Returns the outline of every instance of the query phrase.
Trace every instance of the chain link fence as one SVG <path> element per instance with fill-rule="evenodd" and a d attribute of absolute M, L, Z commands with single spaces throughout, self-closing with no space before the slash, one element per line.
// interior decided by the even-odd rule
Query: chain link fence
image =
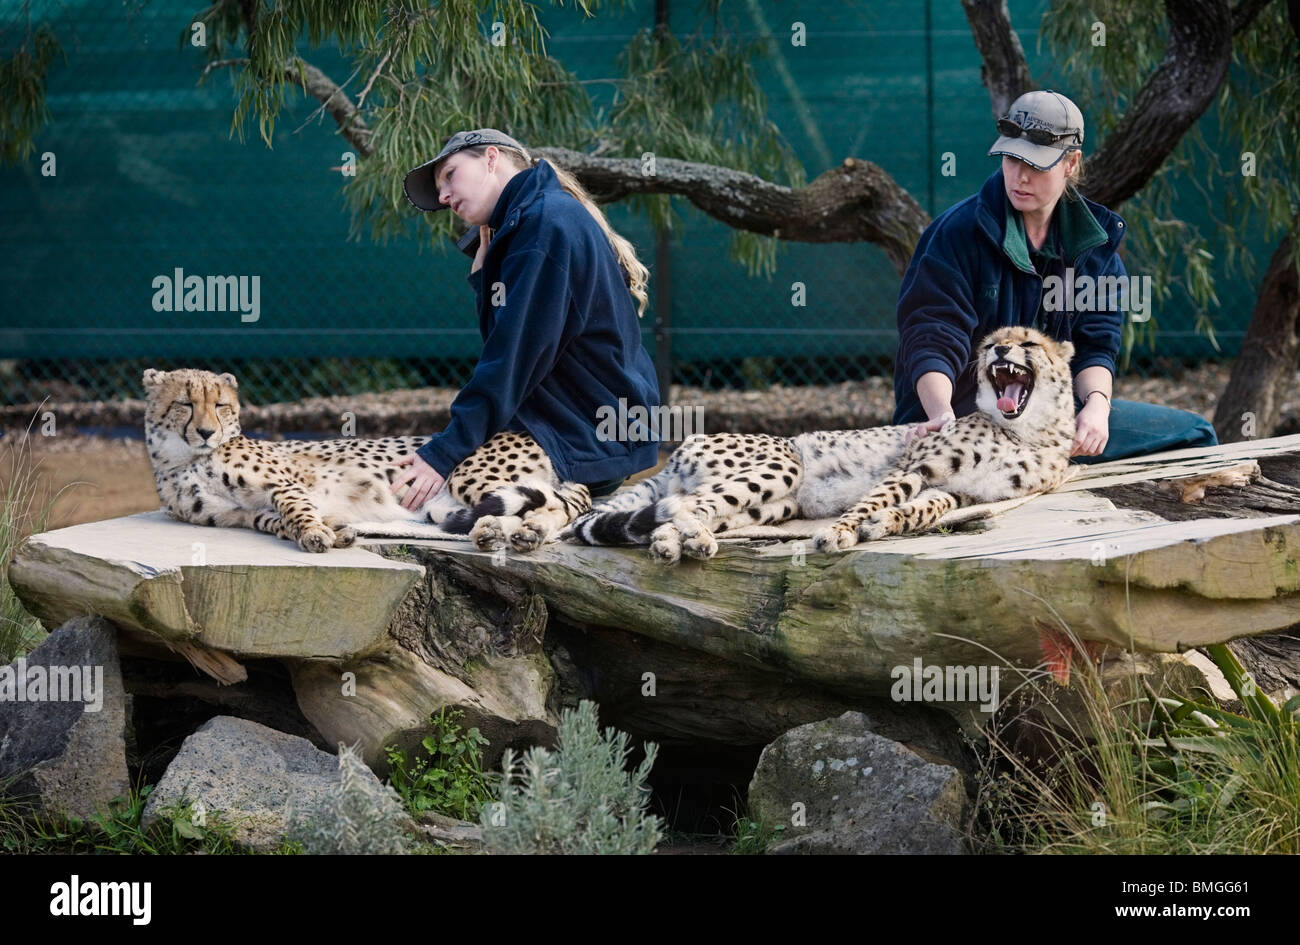
<path fill-rule="evenodd" d="M 234 96 L 228 75 L 198 85 L 201 51 L 177 43 L 197 9 L 187 2 L 158 0 L 126 7 L 72 2 L 32 10 L 48 16 L 69 58 L 52 73 L 47 102 L 52 117 L 28 162 L 0 170 L 0 395 L 7 403 L 138 398 L 143 368 L 201 367 L 235 372 L 250 403 L 413 387 L 460 387 L 470 375 L 480 346 L 465 256 L 427 251 L 414 210 L 409 238 L 384 245 L 349 240 L 339 167 L 346 144 L 313 102 L 298 97 L 277 121 L 275 149 L 229 137 Z M 894 4 L 803 3 L 797 12 L 809 32 L 804 47 L 790 43 L 792 11 L 776 3 L 730 4 L 720 25 L 754 38 L 771 35 L 769 60 L 756 65 L 775 120 L 813 178 L 851 155 L 878 162 L 932 214 L 975 192 L 997 163 L 985 155 L 993 133 L 977 55 L 959 5 L 918 2 Z M 729 229 L 682 205 L 687 224 L 670 247 L 670 280 L 652 271 L 652 298 L 643 320 L 643 343 L 659 362 L 670 359 L 673 382 L 707 388 L 833 384 L 891 372 L 896 343 L 894 307 L 900 278 L 881 251 L 868 244 L 785 244 L 772 278 L 752 278 L 728 257 Z M 653 22 L 653 4 L 645 2 L 585 23 L 570 11 L 540 10 L 550 52 L 582 79 L 615 76 L 615 57 L 634 31 Z M 1161 317 L 1160 360 L 1139 355 L 1135 369 L 1156 371 L 1216 354 L 1192 329 L 1194 314 L 1174 304 Z M 177 286 L 193 275 L 227 277 L 242 294 L 224 308 L 176 306 Z M 1219 338 L 1225 354 L 1234 353 L 1250 313 L 1252 287 L 1227 285 L 1220 292 Z M 647 222 L 617 205 L 607 208 L 612 222 L 652 265 L 656 239 Z M 655 293 L 660 280 L 671 286 L 670 354 L 655 343 Z M 303 55 L 340 81 L 350 73 L 336 50 L 303 48 Z M 8 45 L 24 27 L 19 4 L 0 9 Z M 1012 2 L 1013 23 L 1035 25 L 1043 3 Z M 698 10 L 674 3 L 672 29 L 693 32 Z M 1022 37 L 1037 75 L 1051 74 L 1029 31 Z"/>

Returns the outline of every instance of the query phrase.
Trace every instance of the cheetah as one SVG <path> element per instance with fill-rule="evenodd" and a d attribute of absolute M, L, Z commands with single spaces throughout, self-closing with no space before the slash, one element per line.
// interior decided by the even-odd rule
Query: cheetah
<path fill-rule="evenodd" d="M 592 507 L 587 486 L 558 479 L 544 450 L 525 432 L 501 431 L 454 468 L 445 487 L 418 511 L 404 509 L 390 487 L 399 468 L 393 462 L 427 444 L 429 437 L 396 436 L 373 439 L 261 441 L 241 435 L 237 378 L 196 369 L 165 371 L 147 369 L 142 376 L 146 394 L 145 433 L 158 494 L 169 515 L 181 521 L 210 526 L 251 528 L 294 542 L 305 551 L 320 552 L 353 545 L 360 523 L 392 523 L 396 528 L 383 534 L 420 536 L 419 527 L 434 524 L 443 532 L 467 535 L 481 551 L 509 546 L 524 553 L 536 549 L 554 532 Z"/>
<path fill-rule="evenodd" d="M 1070 342 L 1054 340 L 1033 329 L 1013 326 L 995 330 L 980 343 L 971 366 L 979 375 L 977 411 L 907 444 L 907 424 L 848 431 L 815 431 L 788 438 L 761 434 L 698 434 L 685 439 L 659 473 L 594 508 L 561 531 L 560 539 L 587 545 L 649 544 L 653 559 L 673 564 L 683 555 L 706 560 L 717 553 L 716 534 L 746 526 L 777 524 L 796 517 L 811 519 L 840 517 L 813 537 L 819 553 L 847 549 L 861 541 L 928 529 L 949 511 L 963 505 L 1009 499 L 1055 488 L 1066 479 L 1075 430 L 1070 364 L 1074 349 Z"/>

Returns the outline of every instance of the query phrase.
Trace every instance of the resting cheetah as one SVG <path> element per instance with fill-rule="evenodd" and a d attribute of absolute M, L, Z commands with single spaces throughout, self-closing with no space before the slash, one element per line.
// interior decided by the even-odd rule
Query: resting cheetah
<path fill-rule="evenodd" d="M 1006 327 L 986 336 L 975 356 L 979 375 L 978 412 L 954 421 L 940 431 L 905 444 L 907 425 L 859 430 L 805 433 L 791 438 L 757 434 L 699 434 L 686 439 L 658 474 L 604 503 L 563 530 L 559 537 L 581 544 L 645 544 L 648 538 L 652 557 L 671 564 L 683 554 L 706 559 L 717 553 L 715 534 L 752 524 L 776 524 L 792 518 L 841 518 L 813 538 L 817 551 L 832 551 L 900 532 L 924 530 L 957 506 L 1007 499 L 1057 487 L 1066 477 L 1075 429 L 1070 366 L 1073 346 L 1024 327 Z"/>
<path fill-rule="evenodd" d="M 147 395 L 145 426 L 147 446 L 160 499 L 172 517 L 195 524 L 252 528 L 296 542 L 303 550 L 315 552 L 351 545 L 357 536 L 352 526 L 364 522 L 410 523 L 433 524 L 447 532 L 468 535 L 480 549 L 491 550 L 509 544 L 518 551 L 532 551 L 552 533 L 592 507 L 587 486 L 559 480 L 542 448 L 526 433 L 500 432 L 454 468 L 446 486 L 417 513 L 403 508 L 389 488 L 397 468 L 393 461 L 425 445 L 427 437 L 268 442 L 249 439 L 241 434 L 236 378 L 191 368 L 166 372 L 150 369 L 142 376 Z"/>

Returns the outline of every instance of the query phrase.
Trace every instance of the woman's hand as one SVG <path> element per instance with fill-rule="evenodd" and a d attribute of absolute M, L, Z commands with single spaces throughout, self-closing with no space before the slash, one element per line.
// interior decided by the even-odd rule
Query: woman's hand
<path fill-rule="evenodd" d="M 478 271 L 482 266 L 485 259 L 486 253 L 492 237 L 492 231 L 488 226 L 484 225 L 479 227 L 480 233 L 478 248 L 472 264 L 471 274 Z"/>
<path fill-rule="evenodd" d="M 909 428 L 905 437 L 905 446 L 915 439 L 921 438 L 931 432 L 936 432 L 956 419 L 953 410 L 949 409 L 935 418 L 913 425 Z"/>
<path fill-rule="evenodd" d="M 1109 404 L 1104 397 L 1090 397 L 1076 417 L 1076 431 L 1071 456 L 1081 455 L 1092 456 L 1100 454 L 1106 446 L 1109 435 Z"/>
<path fill-rule="evenodd" d="M 415 510 L 439 492 L 446 482 L 435 470 L 414 453 L 395 460 L 394 465 L 399 466 L 411 465 L 411 470 L 395 476 L 389 491 L 399 496 L 406 484 L 411 484 L 399 501 L 401 506 L 409 510 Z"/>

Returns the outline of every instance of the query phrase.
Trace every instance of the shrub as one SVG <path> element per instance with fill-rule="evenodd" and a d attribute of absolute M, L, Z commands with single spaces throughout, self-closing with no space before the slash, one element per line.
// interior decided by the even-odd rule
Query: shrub
<path fill-rule="evenodd" d="M 1256 687 L 1225 645 L 1206 648 L 1234 689 L 1246 712 L 1239 716 L 1208 702 L 1157 695 L 1145 682 L 1134 681 L 1144 698 L 1114 702 L 1107 696 L 1092 664 L 1085 665 L 1078 685 L 1086 715 L 1079 725 L 1063 716 L 1039 727 L 1041 762 L 1031 762 L 1003 740 L 998 730 L 989 730 L 989 754 L 980 786 L 981 807 L 990 832 L 990 852 L 1169 854 L 1206 853 L 1298 853 L 1300 847 L 1300 697 L 1280 709 Z"/>
<path fill-rule="evenodd" d="M 494 853 L 621 854 L 652 852 L 662 836 L 662 821 L 646 811 L 650 791 L 644 784 L 659 749 L 655 743 L 645 744 L 645 758 L 633 772 L 624 770 L 630 752 L 628 735 L 611 727 L 600 732 L 594 703 L 583 701 L 577 710 L 567 710 L 562 714 L 556 751 L 534 746 L 517 761 L 512 750 L 505 753 L 498 801 L 484 805 L 480 813 L 486 849 Z"/>
<path fill-rule="evenodd" d="M 332 803 L 322 805 L 309 813 L 291 809 L 288 840 L 307 854 L 400 854 L 410 852 L 411 845 L 401 825 L 405 816 L 400 799 L 393 789 L 376 781 L 367 767 L 351 747 L 341 744 L 338 756 L 340 775 Z"/>

